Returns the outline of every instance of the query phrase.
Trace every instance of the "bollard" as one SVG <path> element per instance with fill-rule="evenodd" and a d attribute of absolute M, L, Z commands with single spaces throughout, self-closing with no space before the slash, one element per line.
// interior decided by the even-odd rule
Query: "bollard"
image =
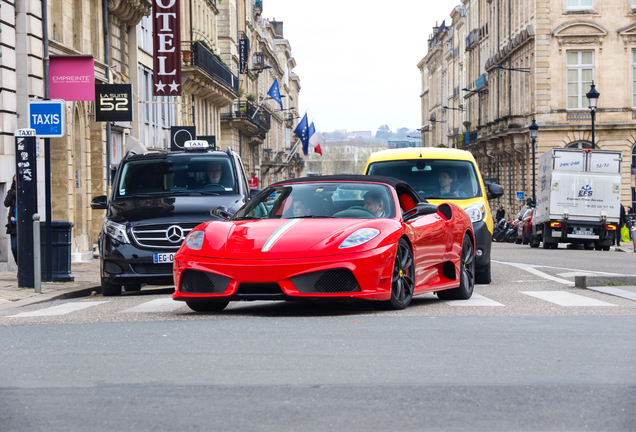
<path fill-rule="evenodd" d="M 33 230 L 34 252 L 34 281 L 35 293 L 41 293 L 41 266 L 40 243 L 40 216 L 36 212 L 33 216 Z"/>
<path fill-rule="evenodd" d="M 631 234 L 632 239 L 633 243 L 634 252 L 636 252 L 636 223 L 634 222 L 632 222 L 632 224 L 630 228 Z"/>

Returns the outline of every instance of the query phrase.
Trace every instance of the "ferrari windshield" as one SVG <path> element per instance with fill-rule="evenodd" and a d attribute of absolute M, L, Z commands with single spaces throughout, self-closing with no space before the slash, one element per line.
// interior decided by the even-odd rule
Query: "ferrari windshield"
<path fill-rule="evenodd" d="M 173 157 L 133 160 L 126 162 L 122 169 L 121 177 L 116 190 L 118 197 L 141 195 L 182 194 L 190 193 L 201 194 L 233 194 L 236 190 L 234 171 L 230 159 L 225 157 L 198 154 L 192 157 Z"/>
<path fill-rule="evenodd" d="M 393 177 L 409 183 L 419 194 L 423 199 L 442 199 L 446 198 L 459 199 L 468 199 L 481 196 L 481 189 L 473 162 L 461 160 L 427 159 L 418 159 L 416 160 L 396 160 L 376 162 L 370 165 L 368 174 Z"/>
<path fill-rule="evenodd" d="M 360 182 L 319 182 L 314 183 L 303 183 L 284 185 L 267 188 L 234 215 L 233 220 L 259 219 L 324 218 L 360 218 L 364 219 L 381 218 L 393 218 L 395 214 L 395 208 L 393 196 L 389 187 L 384 185 Z"/>

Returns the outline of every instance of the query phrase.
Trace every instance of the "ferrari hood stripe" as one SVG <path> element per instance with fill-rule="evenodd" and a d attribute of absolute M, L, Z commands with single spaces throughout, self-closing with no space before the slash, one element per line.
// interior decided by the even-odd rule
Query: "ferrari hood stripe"
<path fill-rule="evenodd" d="M 272 235 L 265 244 L 262 249 L 262 252 L 268 252 L 282 235 L 303 219 L 292 219 L 282 226 L 276 231 Z"/>

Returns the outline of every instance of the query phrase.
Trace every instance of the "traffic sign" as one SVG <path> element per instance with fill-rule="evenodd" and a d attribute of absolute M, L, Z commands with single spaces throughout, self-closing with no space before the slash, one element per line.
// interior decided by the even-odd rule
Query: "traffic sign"
<path fill-rule="evenodd" d="M 517 191 L 516 194 L 516 199 L 519 200 L 525 200 L 525 192 L 523 191 Z"/>
<path fill-rule="evenodd" d="M 65 116 L 66 112 L 66 105 L 64 100 L 58 99 L 53 100 L 33 100 L 29 101 L 28 105 L 29 127 L 35 130 L 37 138 L 57 138 L 64 137 L 66 133 L 66 120 Z"/>

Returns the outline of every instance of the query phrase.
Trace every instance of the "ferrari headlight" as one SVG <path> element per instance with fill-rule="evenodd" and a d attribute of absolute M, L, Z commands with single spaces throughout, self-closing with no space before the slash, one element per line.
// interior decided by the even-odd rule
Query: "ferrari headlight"
<path fill-rule="evenodd" d="M 113 239 L 121 243 L 125 243 L 126 244 L 130 243 L 130 242 L 126 233 L 126 226 L 121 224 L 116 223 L 107 219 L 104 220 L 103 229 L 104 233 Z"/>
<path fill-rule="evenodd" d="M 190 233 L 187 237 L 185 242 L 187 247 L 193 250 L 199 250 L 203 247 L 204 237 L 205 236 L 203 231 L 198 230 Z"/>
<path fill-rule="evenodd" d="M 480 221 L 483 220 L 485 213 L 485 208 L 483 204 L 476 204 L 466 208 L 465 211 L 469 216 L 471 220 L 472 224 Z"/>
<path fill-rule="evenodd" d="M 365 243 L 371 240 L 379 235 L 380 231 L 376 229 L 368 228 L 364 228 L 356 231 L 350 235 L 343 241 L 339 247 L 341 249 L 357 246 Z"/>

